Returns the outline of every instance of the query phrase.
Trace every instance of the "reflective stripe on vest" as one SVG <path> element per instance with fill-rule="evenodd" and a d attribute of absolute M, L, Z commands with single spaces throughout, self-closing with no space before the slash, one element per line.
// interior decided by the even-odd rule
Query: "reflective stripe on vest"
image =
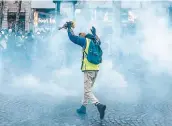
<path fill-rule="evenodd" d="M 88 49 L 90 44 L 90 39 L 88 39 L 86 38 L 86 47 L 85 50 L 83 50 L 82 66 L 81 66 L 81 69 L 82 71 L 89 71 L 90 70 L 90 71 L 96 71 L 99 70 L 99 65 L 96 65 L 89 62 L 86 57 L 86 54 L 88 54 Z M 85 51 L 85 52 L 84 51 Z M 85 53 L 86 53 L 86 54 Z"/>

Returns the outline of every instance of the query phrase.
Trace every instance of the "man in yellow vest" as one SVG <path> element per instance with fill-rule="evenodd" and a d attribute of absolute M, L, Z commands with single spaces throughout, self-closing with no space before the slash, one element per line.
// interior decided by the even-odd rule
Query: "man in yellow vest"
<path fill-rule="evenodd" d="M 82 61 L 81 70 L 83 71 L 84 75 L 84 97 L 82 105 L 78 110 L 77 108 L 77 113 L 80 114 L 86 114 L 86 105 L 91 102 L 93 104 L 96 106 L 100 114 L 100 119 L 103 119 L 105 114 L 106 106 L 106 105 L 101 104 L 97 98 L 94 95 L 92 91 L 92 88 L 96 79 L 99 69 L 99 65 L 94 65 L 96 64 L 90 63 L 87 59 L 86 54 L 88 54 L 88 49 L 91 39 L 92 35 L 90 34 L 91 37 L 90 38 L 84 33 L 80 33 L 79 36 L 74 35 L 74 33 L 71 27 L 66 25 L 66 28 L 68 32 L 69 39 L 74 43 L 82 47 L 83 54 Z M 94 32 L 96 36 L 96 30 L 93 26 L 92 29 L 92 33 Z M 97 35 L 96 38 L 98 39 Z M 100 43 L 100 40 L 99 41 Z"/>

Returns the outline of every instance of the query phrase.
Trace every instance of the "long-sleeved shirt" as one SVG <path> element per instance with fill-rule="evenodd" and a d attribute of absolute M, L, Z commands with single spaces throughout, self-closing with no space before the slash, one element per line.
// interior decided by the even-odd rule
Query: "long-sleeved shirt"
<path fill-rule="evenodd" d="M 86 47 L 86 38 L 78 36 L 75 35 L 72 29 L 68 29 L 68 36 L 71 41 L 76 44 L 81 46 L 81 47 L 85 49 Z"/>

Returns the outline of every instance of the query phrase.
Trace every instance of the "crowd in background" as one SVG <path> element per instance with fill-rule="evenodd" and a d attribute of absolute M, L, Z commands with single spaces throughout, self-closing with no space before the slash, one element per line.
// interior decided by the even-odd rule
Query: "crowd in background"
<path fill-rule="evenodd" d="M 47 40 L 46 39 L 50 32 L 46 31 L 42 32 L 37 31 L 39 32 L 33 33 L 32 31 L 26 32 L 28 31 L 24 32 L 21 31 L 16 33 L 11 29 L 4 29 L 0 30 L 0 55 L 3 60 L 4 61 L 8 61 L 8 63 L 11 62 L 11 64 L 15 65 L 19 65 L 21 67 L 23 64 L 23 67 L 27 67 L 24 65 L 31 65 L 32 60 L 38 56 L 41 52 L 41 51 L 43 52 L 41 44 L 42 43 Z M 40 53 L 37 53 L 38 52 Z"/>

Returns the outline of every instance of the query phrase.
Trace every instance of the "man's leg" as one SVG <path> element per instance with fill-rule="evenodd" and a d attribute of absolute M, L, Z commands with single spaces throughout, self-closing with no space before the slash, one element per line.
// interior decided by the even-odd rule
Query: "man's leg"
<path fill-rule="evenodd" d="M 93 94 L 91 90 L 92 86 L 93 86 L 93 82 L 92 79 L 94 75 L 93 74 L 89 74 L 86 70 L 84 73 L 84 96 L 82 105 L 78 110 L 77 108 L 77 113 L 82 114 L 86 114 L 86 106 L 89 102 L 90 101 L 94 101 L 92 102 L 96 103 L 99 101 L 97 99 Z"/>
<path fill-rule="evenodd" d="M 97 71 L 88 71 L 84 72 L 84 97 L 83 104 L 79 110 L 82 110 L 77 112 L 85 112 L 86 114 L 86 106 L 90 101 L 91 103 L 96 105 L 98 110 L 100 114 L 100 118 L 103 119 L 104 117 L 106 106 L 99 103 L 98 99 L 95 97 L 92 91 L 92 87 L 94 86 L 94 83 L 98 73 Z"/>
<path fill-rule="evenodd" d="M 99 103 L 98 99 L 95 97 L 92 91 L 92 87 L 94 86 L 95 78 L 96 80 L 97 72 L 95 71 L 87 71 L 85 72 L 84 73 L 84 96 L 83 105 L 85 105 L 85 106 L 89 103 L 90 103 L 94 104 Z"/>
<path fill-rule="evenodd" d="M 92 95 L 93 93 L 93 97 L 91 97 L 91 100 L 94 105 L 95 103 L 95 105 L 97 108 L 100 114 L 100 119 L 103 119 L 105 114 L 106 106 L 106 105 L 101 104 L 97 99 L 97 102 L 94 98 L 98 99 L 94 96 L 93 92 Z M 91 76 L 92 80 L 92 84 L 91 89 L 94 85 L 94 83 L 96 79 L 98 72 L 99 71 L 93 71 L 93 76 Z"/>

